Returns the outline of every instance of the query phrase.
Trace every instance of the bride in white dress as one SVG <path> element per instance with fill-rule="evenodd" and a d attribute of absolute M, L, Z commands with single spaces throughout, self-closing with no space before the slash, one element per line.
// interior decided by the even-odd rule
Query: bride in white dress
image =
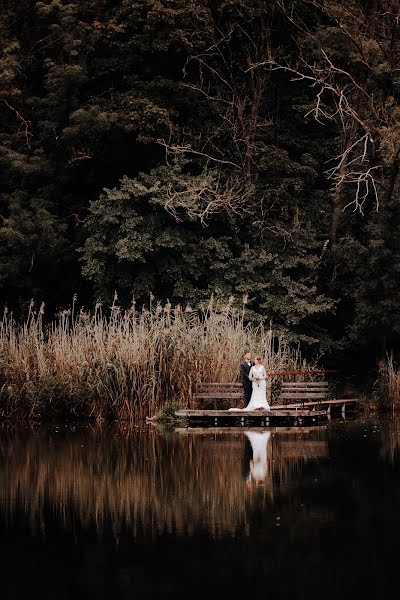
<path fill-rule="evenodd" d="M 252 382 L 252 395 L 249 403 L 244 409 L 236 408 L 230 408 L 229 411 L 251 411 L 259 409 L 270 410 L 270 407 L 267 401 L 266 394 L 266 370 L 262 363 L 262 356 L 255 356 L 255 365 L 251 367 L 249 374 L 249 378 Z"/>
<path fill-rule="evenodd" d="M 249 378 L 252 382 L 252 395 L 249 403 L 244 410 L 248 411 L 260 409 L 269 410 L 271 409 L 267 401 L 266 394 L 266 370 L 262 362 L 262 356 L 255 356 L 255 365 L 250 369 Z"/>

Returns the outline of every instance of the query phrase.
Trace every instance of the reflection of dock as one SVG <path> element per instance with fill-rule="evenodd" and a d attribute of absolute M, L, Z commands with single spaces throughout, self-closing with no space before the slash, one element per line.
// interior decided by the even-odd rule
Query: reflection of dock
<path fill-rule="evenodd" d="M 327 419 L 327 411 L 312 410 L 314 411 L 300 409 L 290 410 L 285 409 L 268 411 L 264 410 L 247 411 L 235 410 L 192 410 L 180 410 L 175 413 L 176 417 L 186 419 L 189 425 L 198 424 L 203 424 L 240 427 L 247 426 L 271 427 L 272 426 L 300 426 L 317 424 Z"/>
<path fill-rule="evenodd" d="M 283 427 L 271 428 L 267 430 L 264 428 L 251 428 L 251 432 L 260 433 L 264 433 L 268 431 L 271 435 L 274 462 L 297 461 L 304 461 L 328 458 L 329 454 L 328 445 L 323 433 L 327 428 L 324 426 L 316 427 L 314 426 L 309 428 Z M 235 439 L 242 438 L 242 431 L 236 427 L 231 428 L 205 427 L 199 428 L 176 428 L 175 432 L 184 436 L 196 436 L 203 437 L 210 443 L 216 442 L 219 446 L 222 440 L 235 434 Z"/>
<path fill-rule="evenodd" d="M 194 427 L 190 428 L 186 427 L 175 428 L 175 432 L 184 435 L 192 436 L 197 434 L 200 435 L 213 435 L 234 433 L 239 435 L 243 432 L 236 427 Z M 297 427 L 283 426 L 278 428 L 276 427 L 271 427 L 267 430 L 273 434 L 276 433 L 283 434 L 304 435 L 308 433 L 314 433 L 317 431 L 326 431 L 326 425 L 321 425 L 319 426 L 305 427 L 301 428 L 301 432 Z M 255 427 L 251 430 L 261 432 L 265 431 L 265 427 Z"/>

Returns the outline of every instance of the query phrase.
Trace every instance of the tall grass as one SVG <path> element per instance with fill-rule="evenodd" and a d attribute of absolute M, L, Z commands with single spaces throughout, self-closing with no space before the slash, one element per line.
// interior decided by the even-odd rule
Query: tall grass
<path fill-rule="evenodd" d="M 400 405 L 400 372 L 399 368 L 395 363 L 392 356 L 389 356 L 385 365 L 383 374 L 381 371 L 381 381 L 382 379 L 387 387 L 385 391 L 387 395 L 387 400 L 392 408 L 398 408 Z"/>
<path fill-rule="evenodd" d="M 284 337 L 261 325 L 246 325 L 243 307 L 237 310 L 230 301 L 226 306 L 217 306 L 213 300 L 201 310 L 161 304 L 137 311 L 135 305 L 124 311 L 114 302 L 107 314 L 99 303 L 92 312 L 77 311 L 74 304 L 70 310 L 61 312 L 51 324 L 45 324 L 43 304 L 37 314 L 31 309 L 25 323 L 18 325 L 5 311 L 0 327 L 0 417 L 42 418 L 57 415 L 72 417 L 90 417 L 98 419 L 131 419 L 155 414 L 169 401 L 174 400 L 184 406 L 191 406 L 196 385 L 200 382 L 226 382 L 239 380 L 238 365 L 244 352 L 248 350 L 263 354 L 267 371 L 298 370 L 305 366 L 298 349 L 293 348 Z"/>

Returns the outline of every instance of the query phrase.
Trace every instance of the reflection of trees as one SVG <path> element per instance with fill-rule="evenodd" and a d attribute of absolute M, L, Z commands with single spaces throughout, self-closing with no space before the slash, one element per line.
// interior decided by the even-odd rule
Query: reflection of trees
<path fill-rule="evenodd" d="M 324 432 L 316 431 L 308 434 L 274 433 L 268 451 L 268 470 L 264 485 L 253 492 L 246 485 L 241 466 L 244 448 L 244 436 L 242 431 L 231 433 L 207 433 L 200 435 L 161 434 L 154 430 L 150 431 L 138 429 L 129 431 L 119 428 L 111 431 L 95 430 L 57 431 L 40 429 L 30 433 L 3 434 L 0 444 L 0 510 L 9 521 L 20 510 L 29 518 L 33 526 L 46 523 L 46 511 L 50 509 L 52 514 L 66 527 L 70 526 L 72 516 L 86 526 L 94 524 L 100 530 L 110 522 L 117 536 L 119 528 L 126 526 L 136 536 L 144 527 L 156 533 L 177 531 L 190 534 L 196 529 L 205 528 L 213 535 L 247 529 L 248 508 L 255 502 L 267 506 L 271 504 L 274 485 L 284 486 L 292 474 L 298 471 L 304 461 L 327 455 Z"/>

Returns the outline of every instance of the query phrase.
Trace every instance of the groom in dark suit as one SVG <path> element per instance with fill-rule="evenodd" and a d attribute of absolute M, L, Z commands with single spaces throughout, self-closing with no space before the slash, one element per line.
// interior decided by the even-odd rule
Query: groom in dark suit
<path fill-rule="evenodd" d="M 243 360 L 240 364 L 240 371 L 242 379 L 243 388 L 244 392 L 245 406 L 247 406 L 250 401 L 252 393 L 252 383 L 249 378 L 249 373 L 251 368 L 254 364 L 251 358 L 251 353 L 246 353 L 243 358 Z"/>

